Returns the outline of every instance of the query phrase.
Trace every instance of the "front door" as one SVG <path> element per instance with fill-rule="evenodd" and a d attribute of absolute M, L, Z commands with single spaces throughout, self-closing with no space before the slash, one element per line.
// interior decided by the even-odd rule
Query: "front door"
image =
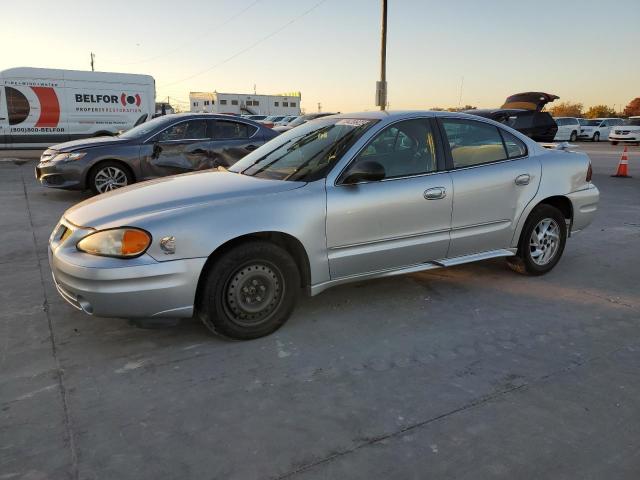
<path fill-rule="evenodd" d="M 6 148 L 9 143 L 8 132 L 8 119 L 6 106 L 5 91 L 4 86 L 0 86 L 0 148 Z"/>
<path fill-rule="evenodd" d="M 214 165 L 210 154 L 211 139 L 207 130 L 207 121 L 197 119 L 177 123 L 165 129 L 144 145 L 141 150 L 145 178 L 149 178 L 183 173 L 210 168 Z"/>
<path fill-rule="evenodd" d="M 430 119 L 423 118 L 398 122 L 381 131 L 356 157 L 334 185 L 327 185 L 327 244 L 331 277 L 335 279 L 365 273 L 407 267 L 446 257 L 448 248 L 452 203 L 452 181 L 449 173 L 438 170 L 438 151 L 435 144 L 434 125 Z M 360 162 L 375 162 L 383 167 L 385 174 L 382 180 L 349 184 L 349 174 Z"/>
<path fill-rule="evenodd" d="M 441 122 L 449 144 L 449 159 L 454 192 L 453 201 L 451 240 L 448 257 L 454 257 L 511 247 L 515 227 L 525 207 L 536 194 L 541 176 L 541 165 L 535 157 L 529 157 L 525 143 L 506 130 L 485 122 L 454 118 L 443 118 Z"/>

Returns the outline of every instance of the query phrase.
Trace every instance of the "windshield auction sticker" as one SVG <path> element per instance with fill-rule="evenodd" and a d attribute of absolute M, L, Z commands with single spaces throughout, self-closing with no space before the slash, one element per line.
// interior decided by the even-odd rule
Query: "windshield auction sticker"
<path fill-rule="evenodd" d="M 336 125 L 346 125 L 350 126 L 357 127 L 364 125 L 370 122 L 370 120 L 362 119 L 343 119 L 336 122 Z"/>

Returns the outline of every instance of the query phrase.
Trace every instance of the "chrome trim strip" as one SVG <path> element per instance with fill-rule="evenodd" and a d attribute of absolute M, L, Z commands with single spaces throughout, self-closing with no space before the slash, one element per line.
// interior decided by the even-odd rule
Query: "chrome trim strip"
<path fill-rule="evenodd" d="M 497 224 L 507 223 L 511 223 L 511 219 L 504 219 L 500 220 L 497 220 L 486 222 L 469 225 L 460 226 L 451 228 L 451 231 L 458 231 L 473 228 L 492 225 Z"/>
<path fill-rule="evenodd" d="M 337 246 L 328 247 L 328 250 L 333 251 L 337 250 L 350 248 L 354 247 L 370 245 L 387 242 L 393 242 L 393 241 L 409 239 L 436 234 L 446 233 L 450 231 L 450 229 L 442 229 L 408 235 L 403 236 L 391 237 L 363 242 Z"/>
<path fill-rule="evenodd" d="M 440 268 L 440 266 L 430 262 L 396 269 L 388 269 L 372 272 L 362 274 L 358 274 L 339 278 L 311 286 L 310 291 L 311 296 L 314 296 L 331 287 L 347 283 L 391 276 L 413 273 Z"/>
<path fill-rule="evenodd" d="M 517 250 L 514 248 L 509 248 L 490 251 L 447 259 L 443 259 L 410 266 L 393 269 L 388 269 L 343 277 L 318 284 L 310 286 L 309 291 L 310 295 L 314 296 L 331 287 L 347 283 L 385 277 L 414 273 L 450 266 L 457 265 L 494 258 L 514 256 Z"/>
<path fill-rule="evenodd" d="M 514 256 L 517 249 L 510 248 L 508 249 L 502 249 L 483 252 L 479 253 L 444 259 L 436 260 L 432 263 L 445 267 L 463 264 L 483 260 L 502 257 Z"/>
<path fill-rule="evenodd" d="M 83 310 L 79 304 L 77 300 L 71 293 L 67 292 L 64 288 L 60 286 L 56 279 L 52 271 L 52 275 L 55 287 L 62 298 L 73 307 L 81 311 Z"/>

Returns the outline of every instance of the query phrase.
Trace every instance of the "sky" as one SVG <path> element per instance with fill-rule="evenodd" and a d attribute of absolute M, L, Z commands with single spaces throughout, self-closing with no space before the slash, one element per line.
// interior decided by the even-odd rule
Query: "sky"
<path fill-rule="evenodd" d="M 156 80 L 157 99 L 168 98 L 186 109 L 190 91 L 253 92 L 267 94 L 302 91 L 302 107 L 308 112 L 317 111 L 319 102 L 323 111 L 358 111 L 375 109 L 375 84 L 380 74 L 380 34 L 381 0 L 116 0 L 105 2 L 92 0 L 34 0 L 4 4 L 2 11 L 0 70 L 21 66 L 90 70 L 90 51 L 95 53 L 96 70 L 151 74 Z M 389 109 L 423 109 L 471 104 L 480 108 L 500 106 L 508 95 L 524 91 L 544 91 L 584 105 L 607 104 L 619 110 L 640 94 L 640 0 L 554 0 L 521 1 L 517 0 L 388 0 L 387 80 Z"/>

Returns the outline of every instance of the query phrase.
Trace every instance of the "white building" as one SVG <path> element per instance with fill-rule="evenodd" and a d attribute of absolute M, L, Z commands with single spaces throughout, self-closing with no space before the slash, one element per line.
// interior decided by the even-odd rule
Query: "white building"
<path fill-rule="evenodd" d="M 190 112 L 196 112 L 240 114 L 285 115 L 301 115 L 300 105 L 301 99 L 301 92 L 295 92 L 276 95 L 239 94 L 229 93 L 206 92 L 191 92 L 189 96 L 190 100 Z"/>

